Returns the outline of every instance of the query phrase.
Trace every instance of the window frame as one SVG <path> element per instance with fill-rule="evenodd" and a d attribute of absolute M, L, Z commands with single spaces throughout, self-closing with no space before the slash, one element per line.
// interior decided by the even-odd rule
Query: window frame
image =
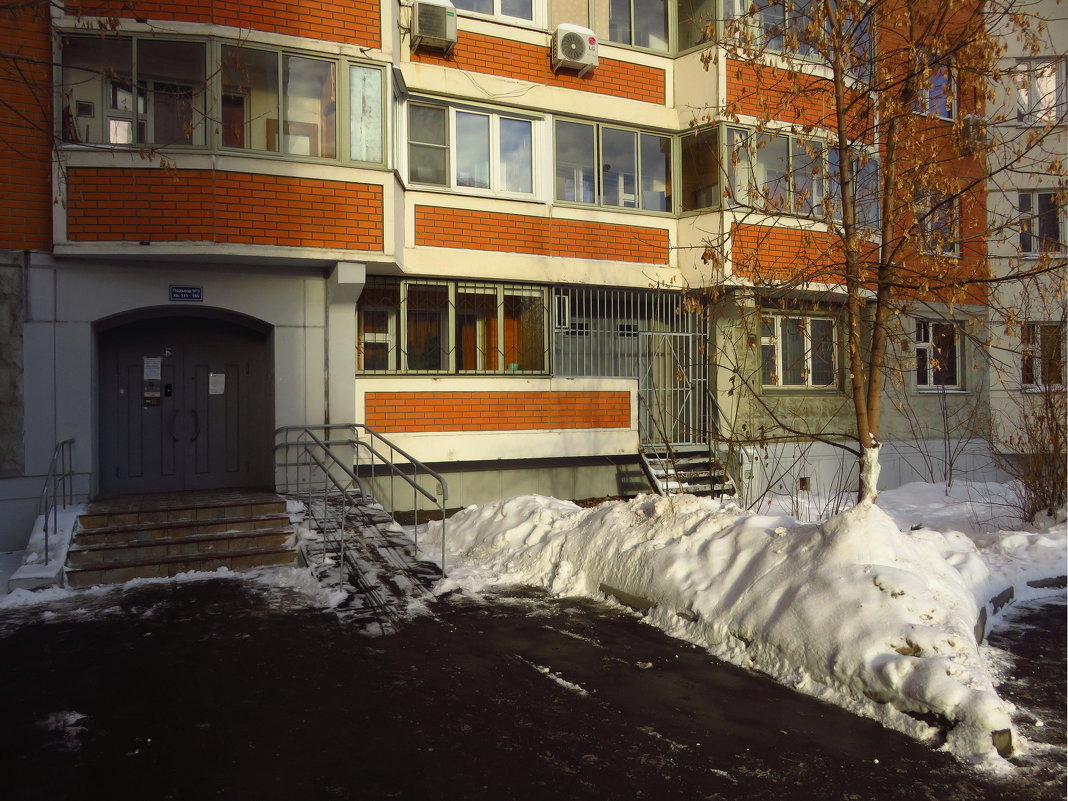
<path fill-rule="evenodd" d="M 1019 251 L 1026 258 L 1038 258 L 1043 254 L 1064 252 L 1066 248 L 1065 237 L 1065 215 L 1064 190 L 1050 189 L 1022 189 L 1017 191 L 1017 210 L 1019 217 Z M 1049 196 L 1053 198 L 1049 212 L 1056 226 L 1056 237 L 1050 238 L 1042 235 L 1043 213 L 1040 200 L 1044 196 Z M 1047 242 L 1051 242 L 1053 246 L 1047 246 Z"/>
<path fill-rule="evenodd" d="M 759 335 L 758 340 L 760 348 L 759 357 L 760 383 L 762 390 L 818 392 L 840 390 L 842 366 L 839 352 L 840 320 L 831 313 L 818 314 L 795 312 L 762 310 L 758 316 Z M 804 321 L 804 328 L 800 329 L 802 344 L 802 383 L 785 383 L 784 378 L 790 365 L 784 365 L 785 353 L 783 327 L 798 320 Z M 816 371 L 813 362 L 815 353 L 812 328 L 814 322 L 830 323 L 831 380 L 826 383 L 814 383 L 813 378 Z M 765 368 L 768 348 L 772 348 L 773 368 L 771 382 L 766 381 Z M 766 334 L 764 325 L 771 322 L 773 334 Z"/>
<path fill-rule="evenodd" d="M 960 230 L 961 221 L 960 196 L 948 195 L 932 190 L 918 191 L 914 201 L 916 250 L 922 254 L 953 258 L 959 258 L 961 253 Z M 942 237 L 941 231 L 945 225 L 950 229 L 948 237 Z M 942 218 L 946 221 L 933 228 L 932 223 Z M 940 242 L 936 241 L 936 234 L 944 240 Z"/>
<path fill-rule="evenodd" d="M 962 392 L 966 389 L 963 381 L 964 351 L 964 340 L 961 334 L 960 325 L 957 321 L 914 318 L 913 349 L 916 367 L 914 372 L 917 392 L 942 392 L 947 391 Z M 938 328 L 950 328 L 952 335 L 953 383 L 939 383 L 936 380 L 940 362 L 934 357 L 939 356 L 936 340 Z M 921 370 L 924 374 L 922 384 L 920 380 Z M 924 353 L 921 365 L 921 353 Z"/>
<path fill-rule="evenodd" d="M 493 9 L 490 13 L 463 8 L 454 2 L 458 15 L 469 16 L 478 19 L 496 20 L 503 23 L 540 28 L 544 28 L 547 12 L 547 3 L 543 0 L 531 0 L 531 17 L 521 17 L 507 14 L 502 10 L 504 0 L 491 0 Z"/>
<path fill-rule="evenodd" d="M 396 307 L 386 307 L 376 303 L 365 306 L 358 300 L 355 305 L 356 323 L 356 362 L 358 375 L 439 375 L 534 376 L 551 375 L 551 324 L 549 287 L 535 284 L 502 283 L 489 281 L 418 278 L 369 280 L 368 287 L 396 287 L 398 302 Z M 446 291 L 438 329 L 442 340 L 439 348 L 444 366 L 440 368 L 412 368 L 410 348 L 410 301 L 412 287 L 443 287 Z M 509 323 L 506 313 L 508 298 L 531 297 L 541 299 L 542 319 L 541 331 L 542 365 L 540 369 L 509 369 L 511 363 L 505 361 L 511 355 L 506 328 Z M 458 331 L 459 318 L 464 309 L 459 306 L 457 296 L 464 293 L 493 295 L 496 332 L 486 340 L 494 343 L 493 353 L 476 347 L 474 355 L 477 366 L 473 368 L 461 368 L 459 354 L 462 345 Z M 396 344 L 395 357 L 388 368 L 371 370 L 361 367 L 365 360 L 364 342 L 378 343 L 384 341 Z M 367 311 L 389 311 L 388 336 L 377 332 L 369 341 L 362 332 L 363 316 Z M 496 367 L 486 367 L 487 360 Z"/>
<path fill-rule="evenodd" d="M 545 118 L 540 115 L 501 110 L 496 108 L 443 103 L 420 97 L 411 97 L 404 102 L 403 129 L 404 176 L 407 184 L 413 187 L 468 194 L 530 200 L 542 198 L 540 144 L 541 128 Z M 411 176 L 411 110 L 414 106 L 444 110 L 446 120 L 446 144 L 442 146 L 446 154 L 446 184 L 440 184 L 414 180 Z M 483 116 L 489 119 L 489 187 L 463 186 L 458 180 L 459 154 L 457 150 L 457 118 L 459 114 Z M 501 148 L 502 137 L 500 132 L 502 119 L 530 123 L 530 192 L 503 189 L 505 171 Z"/>
<path fill-rule="evenodd" d="M 1066 100 L 1066 66 L 1064 57 L 1056 58 L 1045 58 L 1017 59 L 1010 72 L 1010 100 L 1015 109 L 1015 123 L 1022 127 L 1028 127 L 1042 125 L 1065 125 Z M 1053 67 L 1054 88 L 1048 104 L 1042 102 L 1048 96 L 1039 94 L 1037 84 L 1038 75 L 1043 66 Z M 1021 88 L 1026 91 L 1028 98 L 1026 103 L 1021 102 Z"/>
<path fill-rule="evenodd" d="M 391 125 L 389 99 L 392 82 L 386 65 L 358 59 L 255 42 L 180 35 L 158 38 L 137 33 L 126 33 L 103 39 L 77 31 L 63 34 L 63 40 L 130 42 L 131 65 L 130 86 L 136 82 L 177 85 L 188 83 L 181 76 L 148 74 L 138 75 L 138 47 L 145 42 L 156 44 L 160 42 L 198 45 L 203 48 L 203 86 L 193 87 L 193 113 L 202 117 L 200 142 L 177 144 L 153 142 L 152 87 L 145 83 L 141 91 L 145 112 L 109 114 L 112 77 L 101 73 L 97 114 L 101 116 L 101 141 L 68 141 L 63 71 L 67 69 L 87 71 L 86 67 L 67 61 L 61 49 L 58 68 L 60 78 L 55 85 L 56 131 L 65 147 L 90 146 L 94 148 L 139 149 L 147 145 L 168 152 L 189 152 L 272 157 L 292 161 L 310 161 L 386 169 L 390 162 L 389 134 Z M 277 103 L 276 132 L 285 130 L 285 99 L 283 74 L 286 56 L 330 64 L 333 71 L 334 156 L 306 155 L 285 152 L 281 142 L 275 150 L 226 143 L 227 135 L 222 124 L 212 124 L 201 108 L 223 109 L 226 98 L 241 97 L 246 126 L 252 119 L 251 101 L 245 85 L 232 85 L 224 80 L 224 48 L 251 50 L 269 54 L 274 72 Z M 376 71 L 379 77 L 380 117 L 379 161 L 360 161 L 351 157 L 354 142 L 351 121 L 352 104 L 350 72 L 352 68 Z M 108 116 L 134 121 L 135 127 L 143 119 L 146 141 L 125 144 L 105 142 Z M 239 140 L 251 141 L 246 127 Z"/>
<path fill-rule="evenodd" d="M 1065 346 L 1066 324 L 1062 321 L 1039 321 L 1022 323 L 1020 332 L 1021 378 L 1021 388 L 1034 391 L 1049 389 L 1063 390 L 1065 386 Z M 1053 332 L 1051 339 L 1056 348 L 1047 345 L 1046 332 Z M 1047 373 L 1047 367 L 1056 370 L 1053 374 Z"/>
<path fill-rule="evenodd" d="M 952 66 L 933 54 L 921 51 L 916 70 L 929 70 L 929 80 L 918 90 L 914 105 L 914 113 L 944 121 L 954 121 L 958 113 L 957 81 Z M 934 92 L 938 75 L 942 76 L 944 91 L 938 93 Z M 941 109 L 934 105 L 940 100 L 942 104 Z"/>
<path fill-rule="evenodd" d="M 673 216 L 677 215 L 675 193 L 667 190 L 675 186 L 677 155 L 675 142 L 677 135 L 623 125 L 608 124 L 595 121 L 558 116 L 552 119 L 552 182 L 551 197 L 554 204 L 628 212 Z M 558 181 L 560 169 L 558 127 L 560 123 L 590 127 L 593 133 L 593 163 L 588 166 L 593 175 L 593 201 L 565 199 L 559 196 Z M 634 176 L 634 206 L 606 203 L 603 133 L 605 130 L 634 134 L 635 171 Z M 643 164 L 643 136 L 667 140 L 669 149 L 668 167 L 663 195 L 667 209 L 648 208 L 645 204 L 644 181 L 646 176 Z"/>
<path fill-rule="evenodd" d="M 827 218 L 826 203 L 829 196 L 831 162 L 828 155 L 830 149 L 826 140 L 813 136 L 799 136 L 787 131 L 766 130 L 760 131 L 736 125 L 724 125 L 720 134 L 721 165 L 727 165 L 722 176 L 726 190 L 722 207 L 730 209 L 750 209 L 758 213 L 820 220 Z M 760 138 L 768 139 L 781 138 L 785 140 L 787 163 L 782 178 L 788 185 L 786 203 L 780 208 L 768 204 L 766 180 L 762 189 L 749 203 L 739 202 L 736 193 L 739 170 L 746 169 L 748 173 L 745 184 L 747 189 L 757 184 L 755 166 L 760 164 L 759 153 L 768 149 L 760 146 Z M 794 165 L 795 154 L 800 147 L 807 155 L 806 143 L 821 146 L 821 153 L 809 163 L 819 162 L 818 174 L 809 175 L 812 191 L 806 202 L 807 210 L 798 208 L 797 170 Z M 744 137 L 737 145 L 734 139 L 737 133 Z M 761 200 L 765 203 L 763 208 L 751 204 Z M 736 155 L 745 152 L 745 158 Z"/>

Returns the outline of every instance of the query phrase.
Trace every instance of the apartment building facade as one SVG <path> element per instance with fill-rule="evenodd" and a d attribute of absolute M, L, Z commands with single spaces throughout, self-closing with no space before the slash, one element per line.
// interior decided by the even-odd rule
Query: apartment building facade
<path fill-rule="evenodd" d="M 453 506 L 529 491 L 581 499 L 636 491 L 634 461 L 641 445 L 709 446 L 735 437 L 737 476 L 749 492 L 842 489 L 850 483 L 850 458 L 808 438 L 749 437 L 767 411 L 850 431 L 842 306 L 833 279 L 810 280 L 762 313 L 761 276 L 815 258 L 803 251 L 828 232 L 832 188 L 822 182 L 830 152 L 815 145 L 829 110 L 811 97 L 772 114 L 760 71 L 715 46 L 728 19 L 748 9 L 664 0 L 492 0 L 251 4 L 214 0 L 177 4 L 147 1 L 120 6 L 103 3 L 25 8 L 0 35 L 19 59 L 7 114 L 19 135 L 1 165 L 14 190 L 3 202 L 4 300 L 12 318 L 3 421 L 5 543 L 18 547 L 55 443 L 73 436 L 81 496 L 272 484 L 273 431 L 285 425 L 364 422 L 449 476 Z M 983 316 L 981 303 L 944 305 L 903 325 L 909 415 L 888 419 L 886 439 L 902 443 L 885 473 L 889 486 L 922 477 L 913 449 L 980 438 L 946 431 L 947 412 L 985 403 L 988 377 L 953 321 Z M 735 202 L 787 184 L 788 210 Z M 800 160 L 823 165 L 803 182 Z M 951 126 L 957 109 L 943 104 L 941 117 Z M 744 392 L 736 391 L 739 372 L 752 376 Z M 982 470 L 982 453 L 966 468 Z"/>

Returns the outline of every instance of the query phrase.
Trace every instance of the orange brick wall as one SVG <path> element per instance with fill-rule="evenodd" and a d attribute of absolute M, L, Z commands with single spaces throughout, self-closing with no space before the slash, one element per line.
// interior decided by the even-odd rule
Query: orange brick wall
<path fill-rule="evenodd" d="M 48 20 L 48 4 L 25 4 L 25 9 L 8 8 L 0 12 L 0 82 L 3 95 L 0 105 L 0 172 L 4 184 L 0 194 L 0 248 L 23 249 L 47 249 L 51 247 L 52 191 L 51 187 L 52 139 L 52 56 Z"/>
<path fill-rule="evenodd" d="M 563 70 L 555 74 L 551 71 L 551 52 L 548 35 L 545 45 L 535 45 L 462 31 L 458 35 L 458 42 L 447 57 L 439 52 L 417 50 L 412 55 L 413 61 L 434 64 L 481 73 L 508 77 L 521 80 L 661 104 L 665 102 L 666 75 L 664 70 L 610 59 L 601 59 L 599 65 L 581 78 L 573 71 Z"/>
<path fill-rule="evenodd" d="M 369 426 L 383 432 L 462 431 L 484 431 L 550 429 L 630 428 L 630 396 L 628 392 L 600 392 L 368 392 L 365 396 L 365 420 Z"/>
<path fill-rule="evenodd" d="M 382 190 L 380 186 L 310 179 L 197 170 L 72 168 L 68 173 L 68 238 L 72 241 L 207 241 L 266 245 L 341 248 L 380 251 L 383 247 Z"/>
<path fill-rule="evenodd" d="M 734 274 L 756 282 L 788 280 L 799 278 L 810 281 L 829 283 L 843 283 L 841 251 L 838 238 L 821 231 L 808 231 L 792 228 L 736 223 L 732 224 L 732 258 Z"/>
<path fill-rule="evenodd" d="M 379 4 L 377 0 L 352 0 L 348 2 L 333 0 L 271 0 L 267 2 L 252 3 L 239 0 L 185 0 L 170 2 L 166 0 L 134 0 L 123 2 L 85 0 L 67 4 L 68 15 L 148 19 L 152 21 L 181 21 L 217 24 L 304 37 L 378 47 L 381 41 Z"/>
<path fill-rule="evenodd" d="M 437 207 L 416 206 L 416 245 L 619 261 L 642 263 L 666 264 L 668 259 L 668 231 L 660 228 L 599 223 Z"/>

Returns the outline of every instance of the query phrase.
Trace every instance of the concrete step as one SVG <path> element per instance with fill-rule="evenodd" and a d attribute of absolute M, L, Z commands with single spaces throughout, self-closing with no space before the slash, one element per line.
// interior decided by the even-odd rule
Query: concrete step
<path fill-rule="evenodd" d="M 139 578 L 164 578 L 195 570 L 200 571 L 212 571 L 224 568 L 235 571 L 267 566 L 297 564 L 297 554 L 292 548 L 287 547 L 282 549 L 242 551 L 214 554 L 208 553 L 195 556 L 174 556 L 142 563 L 67 569 L 67 585 L 78 588 L 101 584 L 120 583 Z"/>
<path fill-rule="evenodd" d="M 196 520 L 177 520 L 162 522 L 139 522 L 84 529 L 79 526 L 75 544 L 82 546 L 121 544 L 131 544 L 161 539 L 173 539 L 208 534 L 288 527 L 289 519 L 287 514 L 267 514 L 265 515 L 235 516 Z"/>
<path fill-rule="evenodd" d="M 101 566 L 137 565 L 179 557 L 196 558 L 205 554 L 251 553 L 258 551 L 271 551 L 291 545 L 294 532 L 292 527 L 273 527 L 237 531 L 207 532 L 182 536 L 162 537 L 126 542 L 85 544 L 79 535 L 68 552 L 67 563 L 70 568 L 87 568 Z"/>
<path fill-rule="evenodd" d="M 79 516 L 79 528 L 84 530 L 125 526 L 131 526 L 139 524 L 218 520 L 229 518 L 285 514 L 286 504 L 284 499 L 279 498 L 275 500 L 264 499 L 246 503 L 226 503 L 206 505 L 195 505 L 129 510 L 118 510 L 99 512 L 92 512 Z"/>

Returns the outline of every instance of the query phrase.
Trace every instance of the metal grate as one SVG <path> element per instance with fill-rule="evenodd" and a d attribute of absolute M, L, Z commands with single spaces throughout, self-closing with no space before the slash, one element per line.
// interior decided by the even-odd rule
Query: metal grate
<path fill-rule="evenodd" d="M 639 383 L 639 433 L 642 444 L 704 444 L 710 437 L 707 383 L 707 365 L 703 355 L 704 316 L 684 308 L 682 293 L 665 291 L 559 287 L 554 290 L 554 332 L 553 341 L 554 375 L 568 377 L 636 378 Z"/>

